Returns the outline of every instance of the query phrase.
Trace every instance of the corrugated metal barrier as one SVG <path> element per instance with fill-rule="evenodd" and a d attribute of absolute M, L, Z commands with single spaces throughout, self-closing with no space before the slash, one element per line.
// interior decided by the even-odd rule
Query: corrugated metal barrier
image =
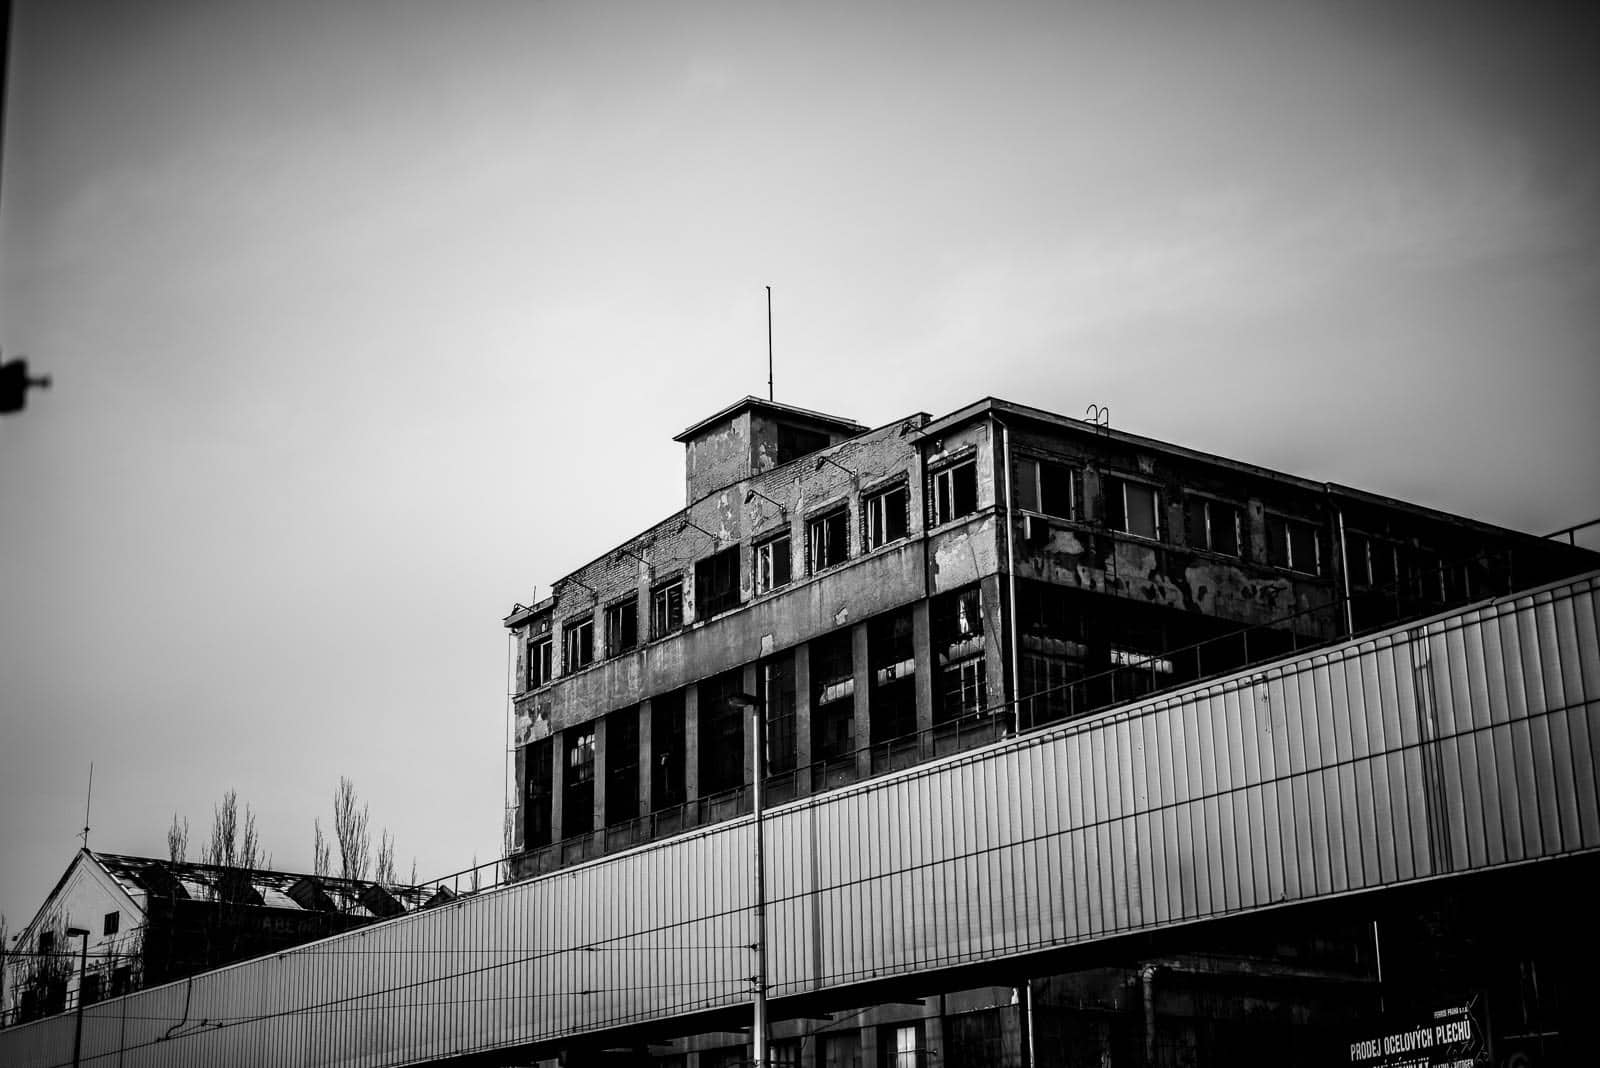
<path fill-rule="evenodd" d="M 772 994 L 784 995 L 1052 948 L 1116 934 L 1600 848 L 1600 648 L 1596 574 L 1291 659 L 775 809 L 766 816 Z M 85 1011 L 83 1064 L 136 1066 L 403 1065 L 742 1003 L 752 994 L 752 821 L 746 818 L 178 983 L 95 1004 Z M 74 1020 L 68 1015 L 0 1031 L 0 1065 L 37 1066 L 70 1063 Z"/>

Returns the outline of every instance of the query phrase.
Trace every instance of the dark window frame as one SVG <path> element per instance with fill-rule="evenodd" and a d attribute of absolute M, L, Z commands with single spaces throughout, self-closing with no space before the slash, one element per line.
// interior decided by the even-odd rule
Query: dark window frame
<path fill-rule="evenodd" d="M 1283 513 L 1270 512 L 1266 515 L 1267 555 L 1269 565 L 1282 570 L 1317 577 L 1325 576 L 1328 571 L 1328 554 L 1322 523 Z M 1309 563 L 1302 558 L 1308 546 L 1312 557 Z"/>
<path fill-rule="evenodd" d="M 1018 510 L 1025 513 L 1073 522 L 1080 521 L 1081 508 L 1079 502 L 1082 484 L 1081 469 L 1074 465 L 1051 457 L 1024 454 L 1016 460 L 1016 483 L 1013 489 L 1013 499 Z M 1064 493 L 1064 511 L 1051 507 L 1061 502 Z M 1064 488 L 1054 481 L 1063 476 L 1065 480 Z"/>
<path fill-rule="evenodd" d="M 595 662 L 594 623 L 593 614 L 577 617 L 563 623 L 562 631 L 563 641 L 563 662 L 564 672 L 570 674 L 588 667 Z"/>
<path fill-rule="evenodd" d="M 695 562 L 695 607 L 697 620 L 705 620 L 737 608 L 741 603 L 739 547 L 736 543 Z"/>
<path fill-rule="evenodd" d="M 605 657 L 614 657 L 636 648 L 639 643 L 638 618 L 638 598 L 636 594 L 605 606 L 603 610 Z"/>
<path fill-rule="evenodd" d="M 658 639 L 681 629 L 684 624 L 683 580 L 681 575 L 655 584 L 651 590 L 650 632 L 652 639 Z"/>
<path fill-rule="evenodd" d="M 870 552 L 910 537 L 910 499 L 908 483 L 903 480 L 875 490 L 863 497 L 863 541 L 864 551 Z M 892 500 L 897 496 L 902 499 L 896 505 Z"/>
<path fill-rule="evenodd" d="M 1237 559 L 1246 559 L 1245 547 L 1248 541 L 1247 509 L 1232 501 L 1200 494 L 1186 494 L 1184 500 L 1184 515 L 1186 543 L 1188 548 L 1198 549 Z M 1226 517 L 1219 517 L 1217 513 L 1222 510 L 1230 511 L 1232 520 L 1232 548 L 1228 548 Z M 1223 537 L 1218 537 L 1218 530 L 1224 531 Z"/>
<path fill-rule="evenodd" d="M 755 543 L 752 548 L 752 590 L 757 595 L 769 593 L 789 584 L 793 579 L 792 537 L 788 530 Z M 767 564 L 768 574 L 763 574 L 763 563 Z M 777 550 L 782 547 L 781 556 Z"/>
<path fill-rule="evenodd" d="M 850 559 L 849 512 L 847 503 L 826 509 L 806 519 L 806 546 L 808 572 L 814 574 L 844 564 Z"/>
<path fill-rule="evenodd" d="M 1107 528 L 1128 536 L 1154 542 L 1164 541 L 1166 528 L 1162 488 L 1156 483 L 1120 474 L 1106 474 L 1102 480 L 1102 497 L 1106 505 L 1103 519 Z M 1151 534 L 1134 529 L 1128 496 L 1129 488 L 1150 493 L 1150 516 L 1153 528 Z"/>
<path fill-rule="evenodd" d="M 525 689 L 532 690 L 550 683 L 555 677 L 554 654 L 553 655 L 554 636 L 547 631 L 528 640 L 526 649 L 527 661 L 525 667 Z"/>
<path fill-rule="evenodd" d="M 929 504 L 931 526 L 936 527 L 964 519 L 979 512 L 977 457 L 975 453 L 943 464 L 929 472 Z M 967 476 L 970 472 L 970 486 Z"/>

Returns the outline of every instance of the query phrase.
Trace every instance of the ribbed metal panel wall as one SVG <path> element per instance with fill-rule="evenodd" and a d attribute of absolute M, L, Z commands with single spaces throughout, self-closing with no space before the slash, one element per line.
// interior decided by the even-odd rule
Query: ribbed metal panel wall
<path fill-rule="evenodd" d="M 1055 947 L 1104 936 L 1600 847 L 1600 652 L 1596 575 L 1378 636 L 787 806 L 767 817 L 773 982 L 777 996 Z M 277 955 L 90 1007 L 85 1027 L 85 1063 L 140 1065 L 400 1065 L 743 1002 L 751 993 L 751 822 L 747 819 Z M 52 1065 L 70 1060 L 73 1021 L 67 1016 L 0 1032 L 0 1064 Z"/>

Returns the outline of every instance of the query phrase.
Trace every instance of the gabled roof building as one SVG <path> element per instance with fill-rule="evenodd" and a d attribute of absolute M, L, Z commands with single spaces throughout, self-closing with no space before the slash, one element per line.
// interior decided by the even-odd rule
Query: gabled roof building
<path fill-rule="evenodd" d="M 69 929 L 87 930 L 87 961 L 82 988 L 85 1004 L 324 937 L 422 907 L 434 891 L 414 887 L 382 885 L 377 882 L 113 854 L 80 849 L 30 923 L 19 931 L 6 959 L 2 1021 L 8 1024 L 62 1011 L 79 997 L 78 958 L 85 948 L 67 934 Z"/>

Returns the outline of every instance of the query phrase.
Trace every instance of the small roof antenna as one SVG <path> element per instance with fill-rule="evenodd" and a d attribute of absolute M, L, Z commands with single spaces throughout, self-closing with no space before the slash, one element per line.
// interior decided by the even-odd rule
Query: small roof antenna
<path fill-rule="evenodd" d="M 773 381 L 773 354 L 772 331 L 772 288 L 769 284 L 766 288 L 767 294 L 767 316 L 769 351 L 769 401 L 775 400 Z"/>

